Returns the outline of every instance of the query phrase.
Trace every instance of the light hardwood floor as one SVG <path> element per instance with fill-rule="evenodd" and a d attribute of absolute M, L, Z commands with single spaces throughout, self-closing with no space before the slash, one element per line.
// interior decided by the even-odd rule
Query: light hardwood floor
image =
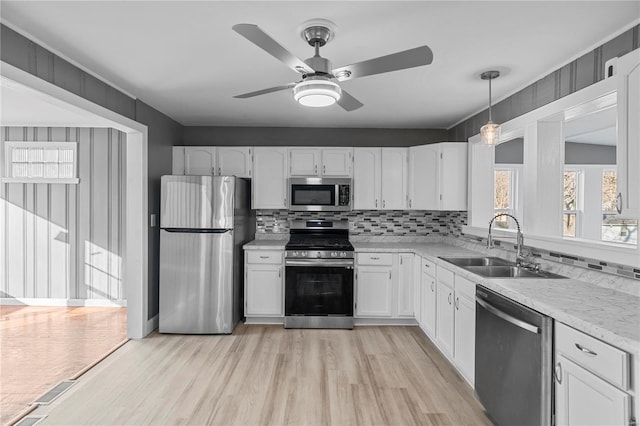
<path fill-rule="evenodd" d="M 108 351 L 116 346 L 126 338 L 126 308 L 96 307 L 64 307 L 0 306 L 0 424 L 5 424 L 16 415 L 27 409 L 30 403 L 61 381 L 72 378 L 84 368 L 99 359 Z"/>
<path fill-rule="evenodd" d="M 279 326 L 239 325 L 232 336 L 152 335 L 146 339 L 130 341 L 96 367 L 80 378 L 80 382 L 49 407 L 40 407 L 35 413 L 48 415 L 43 424 L 138 424 L 305 425 L 345 425 L 350 424 L 379 425 L 489 425 L 488 421 L 470 386 L 463 380 L 417 327 L 358 327 L 353 330 L 286 330 Z"/>

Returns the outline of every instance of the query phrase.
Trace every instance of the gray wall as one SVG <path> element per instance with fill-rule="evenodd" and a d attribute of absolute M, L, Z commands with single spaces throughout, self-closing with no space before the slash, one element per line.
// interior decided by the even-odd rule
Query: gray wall
<path fill-rule="evenodd" d="M 4 163 L 4 141 L 78 141 L 78 170 L 79 184 L 35 184 L 3 183 L 0 187 L 1 206 L 6 220 L 0 233 L 4 257 L 0 258 L 0 297 L 14 298 L 124 299 L 121 256 L 124 227 L 124 195 L 125 187 L 124 170 L 126 134 L 112 129 L 66 128 L 2 127 L 0 131 L 0 162 Z"/>
<path fill-rule="evenodd" d="M 158 212 L 158 201 L 157 180 L 161 174 L 171 174 L 171 154 L 167 152 L 167 145 L 182 145 L 182 125 L 169 117 L 150 107 L 142 101 L 131 98 L 114 88 L 106 84 L 0 23 L 0 59 L 23 70 L 124 116 L 131 118 L 148 126 L 149 201 L 149 213 Z M 159 312 L 157 298 L 158 292 L 158 228 L 149 228 L 149 319 Z"/>
<path fill-rule="evenodd" d="M 495 151 L 495 164 L 523 164 L 523 138 L 516 138 L 509 141 L 500 144 L 496 146 Z"/>
<path fill-rule="evenodd" d="M 396 146 L 403 147 L 447 141 L 448 134 L 446 130 L 440 129 L 383 129 L 361 128 L 295 128 L 273 127 L 226 127 L 204 126 L 186 126 L 184 130 L 184 145 L 191 146 L 231 145 L 244 146 Z"/>
<path fill-rule="evenodd" d="M 616 147 L 614 146 L 579 143 L 565 142 L 565 164 L 582 165 L 616 165 Z"/>
<path fill-rule="evenodd" d="M 492 110 L 493 122 L 503 123 L 602 80 L 604 76 L 604 65 L 609 59 L 622 56 L 640 47 L 639 37 L 640 25 L 638 25 L 584 55 L 523 89 L 493 106 Z M 464 121 L 449 130 L 449 141 L 464 141 L 480 132 L 480 128 L 488 121 L 488 109 Z"/>
<path fill-rule="evenodd" d="M 183 127 L 163 114 L 140 101 L 136 101 L 136 121 L 148 126 L 149 151 L 148 160 L 148 174 L 149 214 L 156 214 L 157 225 L 149 230 L 148 234 L 149 244 L 149 267 L 148 271 L 149 319 L 158 314 L 159 304 L 159 244 L 160 176 L 171 173 L 172 165 L 172 146 L 181 144 Z"/>

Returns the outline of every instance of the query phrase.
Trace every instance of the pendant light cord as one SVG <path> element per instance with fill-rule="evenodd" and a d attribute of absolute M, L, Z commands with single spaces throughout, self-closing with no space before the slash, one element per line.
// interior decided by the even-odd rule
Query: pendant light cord
<path fill-rule="evenodd" d="M 492 109 L 491 105 L 492 103 L 491 90 L 492 78 L 489 78 L 489 121 L 492 121 Z"/>

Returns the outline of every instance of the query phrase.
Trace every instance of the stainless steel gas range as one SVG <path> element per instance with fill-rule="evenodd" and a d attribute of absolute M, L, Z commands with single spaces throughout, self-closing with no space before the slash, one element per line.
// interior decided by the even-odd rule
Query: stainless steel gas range
<path fill-rule="evenodd" d="M 284 324 L 285 328 L 338 328 L 353 329 L 354 262 L 354 250 L 348 239 L 348 221 L 335 221 L 311 220 L 309 221 L 292 221 L 290 228 L 290 239 L 285 248 L 285 313 Z"/>

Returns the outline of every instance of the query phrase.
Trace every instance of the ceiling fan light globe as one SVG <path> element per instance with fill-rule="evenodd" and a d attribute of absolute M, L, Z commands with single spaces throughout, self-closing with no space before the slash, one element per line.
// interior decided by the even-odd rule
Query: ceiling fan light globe
<path fill-rule="evenodd" d="M 500 125 L 490 121 L 481 128 L 481 144 L 488 146 L 494 146 L 500 137 L 501 129 Z"/>
<path fill-rule="evenodd" d="M 342 93 L 340 87 L 334 82 L 327 80 L 307 80 L 297 84 L 293 89 L 294 99 L 303 106 L 316 107 L 325 107 L 335 104 L 340 98 Z"/>

